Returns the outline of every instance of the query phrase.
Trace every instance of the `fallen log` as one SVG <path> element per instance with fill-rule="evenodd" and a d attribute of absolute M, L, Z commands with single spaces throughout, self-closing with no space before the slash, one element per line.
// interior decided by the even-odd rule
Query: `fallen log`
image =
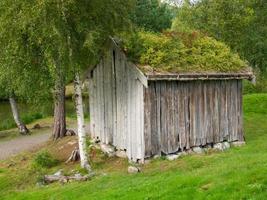
<path fill-rule="evenodd" d="M 72 180 L 77 181 L 86 181 L 91 177 L 87 175 L 83 176 L 79 174 L 77 174 L 73 176 L 54 175 L 45 175 L 44 178 L 44 182 L 48 184 L 56 182 L 65 183 L 72 181 Z"/>

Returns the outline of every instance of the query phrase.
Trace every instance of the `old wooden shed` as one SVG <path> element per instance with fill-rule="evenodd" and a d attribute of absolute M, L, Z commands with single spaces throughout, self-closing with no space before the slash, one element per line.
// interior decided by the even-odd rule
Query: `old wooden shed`
<path fill-rule="evenodd" d="M 114 145 L 117 149 L 125 150 L 129 159 L 142 162 L 145 158 L 160 154 L 169 154 L 199 146 L 203 146 L 224 141 L 244 141 L 242 105 L 242 79 L 251 79 L 253 75 L 252 72 L 228 73 L 164 73 L 150 72 L 144 73 L 134 64 L 128 61 L 126 56 L 117 45 L 114 41 L 109 52 L 103 57 L 98 65 L 89 72 L 89 92 L 90 102 L 91 136 L 99 139 L 102 143 Z"/>

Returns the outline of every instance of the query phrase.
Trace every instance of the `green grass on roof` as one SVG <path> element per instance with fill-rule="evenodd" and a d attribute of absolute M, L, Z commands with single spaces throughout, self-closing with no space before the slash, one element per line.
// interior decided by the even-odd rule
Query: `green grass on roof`
<path fill-rule="evenodd" d="M 161 34 L 141 31 L 123 40 L 123 47 L 130 59 L 134 62 L 142 66 L 148 65 L 151 66 L 154 71 L 163 72 L 235 72 L 239 72 L 247 68 L 247 64 L 245 61 L 241 60 L 238 54 L 231 52 L 230 48 L 227 45 L 212 38 L 204 35 L 198 32 L 185 33 L 171 32 L 159 33 Z M 143 67 L 143 71 L 148 68 Z"/>

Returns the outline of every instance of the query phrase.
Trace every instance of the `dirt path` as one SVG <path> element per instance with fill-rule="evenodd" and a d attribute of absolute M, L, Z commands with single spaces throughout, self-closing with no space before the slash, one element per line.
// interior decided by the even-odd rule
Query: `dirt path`
<path fill-rule="evenodd" d="M 21 137 L 16 138 L 8 141 L 0 142 L 0 160 L 3 160 L 8 158 L 9 157 L 17 154 L 24 151 L 30 150 L 47 141 L 51 135 L 51 131 L 46 131 L 48 132 L 33 135 Z"/>
<path fill-rule="evenodd" d="M 38 133 L 32 135 L 20 137 L 6 141 L 0 141 L 0 160 L 2 160 L 6 159 L 11 156 L 13 156 L 21 152 L 25 151 L 29 151 L 48 141 L 51 135 L 51 129 L 49 128 L 39 129 Z M 90 129 L 90 125 L 87 123 L 85 127 L 85 131 L 88 133 Z M 72 129 L 73 130 L 77 133 L 77 129 L 74 124 L 72 127 L 68 127 L 68 129 Z"/>

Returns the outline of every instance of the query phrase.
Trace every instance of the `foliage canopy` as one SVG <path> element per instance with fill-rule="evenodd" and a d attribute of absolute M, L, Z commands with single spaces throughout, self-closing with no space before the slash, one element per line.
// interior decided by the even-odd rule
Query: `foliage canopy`
<path fill-rule="evenodd" d="M 173 24 L 176 28 L 176 30 L 183 29 L 183 26 L 176 26 L 182 23 L 191 28 L 200 30 L 219 40 L 224 42 L 237 52 L 244 58 L 249 61 L 250 65 L 256 68 L 260 68 L 261 72 L 266 72 L 267 68 L 267 41 L 266 37 L 267 33 L 267 4 L 265 0 L 202 0 L 197 2 L 193 5 L 189 3 L 184 3 L 182 7 L 178 8 L 178 14 Z"/>
<path fill-rule="evenodd" d="M 172 19 L 174 18 L 174 12 L 172 8 L 166 3 L 161 2 L 158 0 L 136 0 L 136 4 L 134 9 L 131 15 L 131 19 L 132 21 L 137 27 L 142 28 L 148 31 L 159 32 L 166 29 L 170 28 L 172 23 Z"/>
<path fill-rule="evenodd" d="M 128 12 L 133 6 L 133 1 L 115 0 L 63 0 L 33 0 L 22 0 L 18 1 L 4 0 L 0 2 L 0 43 L 1 47 L 0 54 L 0 85 L 7 85 L 6 90 L 15 92 L 19 95 L 33 94 L 34 99 L 38 98 L 37 91 L 50 93 L 52 87 L 58 78 L 58 73 L 63 74 L 65 81 L 72 79 L 74 70 L 79 69 L 86 68 L 94 64 L 98 59 L 101 51 L 105 48 L 105 44 L 110 35 L 114 35 L 116 31 L 123 29 L 130 24 L 128 23 L 129 16 Z"/>

